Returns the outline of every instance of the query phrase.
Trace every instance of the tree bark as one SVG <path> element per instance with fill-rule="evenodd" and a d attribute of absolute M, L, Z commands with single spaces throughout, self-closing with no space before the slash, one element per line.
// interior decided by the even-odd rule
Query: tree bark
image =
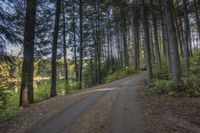
<path fill-rule="evenodd" d="M 155 13 L 153 11 L 152 16 L 153 22 L 153 26 L 154 36 L 155 46 L 156 60 L 158 64 L 160 69 L 162 68 L 161 61 L 160 50 L 158 40 L 157 25 L 157 18 Z M 152 1 L 152 6 L 153 4 L 153 0 Z"/>
<path fill-rule="evenodd" d="M 76 26 L 75 11 L 75 4 L 74 6 L 75 2 L 74 0 L 73 1 L 72 5 L 73 3 L 73 35 L 74 49 L 74 57 L 75 71 L 75 77 L 77 83 L 78 81 L 78 71 L 77 56 L 77 51 L 76 36 Z"/>
<path fill-rule="evenodd" d="M 66 38 L 66 31 L 65 16 L 65 11 L 64 4 L 64 0 L 62 0 L 62 9 L 63 15 L 62 13 L 63 17 L 63 49 L 64 63 L 64 73 L 65 83 L 67 86 L 68 82 L 68 69 L 67 56 L 67 52 L 66 47 L 67 49 Z"/>
<path fill-rule="evenodd" d="M 174 13 L 175 20 L 175 24 L 177 36 L 179 49 L 180 55 L 183 57 L 184 56 L 183 47 L 184 40 L 182 34 L 183 36 L 182 29 L 182 23 L 181 16 L 178 14 L 180 11 L 179 7 L 178 9 L 179 5 L 179 2 L 181 1 L 177 0 L 175 2 L 175 7 L 176 5 L 175 9 L 176 7 L 178 11 Z"/>
<path fill-rule="evenodd" d="M 198 1 L 194 0 L 195 12 L 195 16 L 198 29 L 199 39 L 200 37 L 200 22 L 198 8 L 197 2 Z"/>
<path fill-rule="evenodd" d="M 99 9 L 100 11 L 100 5 L 99 0 L 96 0 L 97 4 L 97 28 L 98 30 L 97 31 L 98 35 L 97 33 L 98 37 L 97 35 L 98 47 L 98 52 L 97 50 L 98 56 L 98 71 L 99 75 L 97 84 L 100 84 L 101 82 L 101 43 L 100 28 L 100 16 L 99 11 L 100 13 Z"/>
<path fill-rule="evenodd" d="M 27 2 L 26 13 L 25 22 L 24 41 L 24 46 L 23 59 L 22 72 L 21 81 L 20 100 L 20 106 L 27 106 L 28 104 L 33 102 L 33 65 L 34 59 L 33 61 L 34 51 L 34 43 L 35 33 L 36 15 L 37 0 L 28 0 Z"/>
<path fill-rule="evenodd" d="M 164 18 L 163 7 L 161 3 L 161 0 L 159 0 L 160 7 L 161 11 L 161 21 L 162 35 L 163 50 L 163 56 L 165 57 L 169 56 L 167 54 L 167 44 L 168 46 L 166 31 L 165 32 L 166 23 Z"/>
<path fill-rule="evenodd" d="M 186 0 L 183 0 L 184 13 L 184 17 L 185 31 L 185 36 L 184 51 L 184 56 L 185 64 L 185 68 L 187 75 L 189 72 L 189 46 L 191 42 L 190 27 L 188 15 L 187 2 Z"/>
<path fill-rule="evenodd" d="M 81 0 L 79 0 L 79 16 L 80 14 L 79 18 L 80 16 L 79 21 L 80 35 L 80 52 L 79 50 L 80 57 L 79 72 L 79 86 L 81 90 L 82 86 L 82 73 L 83 59 L 83 1 Z"/>
<path fill-rule="evenodd" d="M 56 3 L 56 10 L 55 19 L 54 26 L 53 41 L 52 55 L 51 70 L 52 71 L 51 78 L 51 86 L 50 97 L 53 97 L 57 95 L 56 88 L 57 72 L 57 46 L 58 41 L 59 25 L 60 20 L 61 4 L 61 0 L 57 0 Z"/>
<path fill-rule="evenodd" d="M 178 88 L 180 81 L 180 59 L 178 49 L 178 45 L 176 35 L 174 23 L 174 22 L 173 18 L 174 19 L 172 11 L 173 10 L 170 0 L 167 0 L 163 1 L 165 12 L 167 23 L 167 27 L 170 47 L 168 48 L 170 48 L 171 62 L 172 70 L 173 86 L 177 88 Z"/>
<path fill-rule="evenodd" d="M 140 27 L 139 20 L 139 14 L 140 16 L 138 8 L 135 12 L 134 23 L 134 30 L 135 44 L 135 64 L 134 62 L 135 66 L 135 70 L 139 70 L 140 66 L 140 49 L 139 44 L 140 46 L 139 42 L 139 38 L 140 34 L 139 36 L 140 32 L 139 31 Z"/>
<path fill-rule="evenodd" d="M 124 54 L 123 59 L 123 65 L 126 67 L 128 67 L 129 63 L 128 60 L 128 56 L 127 41 L 127 37 L 126 39 L 127 33 L 127 22 L 126 18 L 125 9 L 122 8 L 121 11 L 121 15 L 122 19 L 121 22 L 122 26 L 121 29 L 122 27 L 122 32 L 123 46 L 123 56 Z"/>
<path fill-rule="evenodd" d="M 99 2 L 100 1 L 96 0 L 95 11 L 96 11 L 95 18 L 95 25 L 96 39 L 96 44 L 95 48 L 96 52 L 95 51 L 96 61 L 96 83 L 97 85 L 100 84 L 100 63 L 101 65 L 100 58 L 100 50 L 101 52 L 100 47 L 100 41 L 99 26 Z"/>
<path fill-rule="evenodd" d="M 149 46 L 150 42 L 149 37 L 149 32 L 148 19 L 147 10 L 146 12 L 145 4 L 144 0 L 141 0 L 142 8 L 143 21 L 144 33 L 145 39 L 144 37 L 145 41 L 144 39 L 145 54 L 145 62 L 147 69 L 147 74 L 148 78 L 147 78 L 149 82 L 152 80 L 152 68 L 151 59 L 150 44 Z"/>
<path fill-rule="evenodd" d="M 155 52 L 154 45 L 153 34 L 151 25 L 149 26 L 148 26 L 150 31 L 152 32 L 149 32 L 150 48 L 151 56 L 152 62 L 156 63 L 155 62 Z"/>

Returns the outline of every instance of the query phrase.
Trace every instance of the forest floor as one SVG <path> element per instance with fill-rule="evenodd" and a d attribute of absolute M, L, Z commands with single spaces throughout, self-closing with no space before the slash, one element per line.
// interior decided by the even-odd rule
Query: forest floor
<path fill-rule="evenodd" d="M 164 95 L 153 95 L 145 93 L 145 92 L 144 88 L 138 91 L 139 100 L 138 103 L 140 106 L 140 110 L 141 110 L 144 117 L 146 131 L 150 132 L 151 133 L 200 133 L 200 97 L 175 97 Z"/>
<path fill-rule="evenodd" d="M 141 73 L 118 80 L 108 84 L 98 86 L 91 88 L 73 92 L 65 96 L 59 96 L 34 104 L 29 107 L 22 110 L 21 115 L 12 120 L 6 122 L 0 125 L 0 132 L 5 133 L 78 133 L 146 133 L 144 132 L 161 133 L 177 132 L 184 133 L 199 133 L 200 129 L 200 98 L 195 98 L 183 97 L 175 98 L 162 95 L 158 96 L 154 95 L 146 94 L 144 90 L 147 87 L 144 82 L 145 76 L 145 72 L 141 72 Z"/>

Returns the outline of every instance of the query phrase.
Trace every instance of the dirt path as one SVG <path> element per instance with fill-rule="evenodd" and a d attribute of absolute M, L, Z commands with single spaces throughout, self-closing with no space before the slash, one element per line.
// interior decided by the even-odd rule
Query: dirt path
<path fill-rule="evenodd" d="M 0 129 L 0 132 L 9 133 L 21 133 L 25 132 L 26 133 L 134 133 L 143 133 L 142 119 L 136 100 L 136 90 L 140 88 L 145 86 L 143 84 L 144 76 L 143 72 L 134 76 L 130 76 L 120 80 L 111 83 L 80 91 L 71 94 L 66 96 L 59 96 L 40 103 L 37 103 L 28 108 L 23 110 L 21 116 L 15 120 L 12 120 L 4 129 Z"/>
<path fill-rule="evenodd" d="M 85 97 L 81 99 L 76 103 L 71 106 L 67 107 L 60 113 L 50 118 L 46 122 L 38 123 L 31 128 L 26 132 L 39 133 L 61 133 L 59 132 L 68 133 L 103 133 L 101 132 L 108 133 L 131 133 L 135 132 L 142 133 L 142 129 L 140 113 L 138 110 L 138 106 L 136 102 L 136 95 L 135 91 L 140 87 L 140 83 L 144 78 L 144 73 L 140 73 L 135 76 L 131 76 L 114 82 L 112 83 L 101 86 L 97 89 L 89 90 L 91 93 Z"/>
<path fill-rule="evenodd" d="M 123 83 L 119 86 L 120 90 L 118 97 L 118 98 L 115 102 L 112 119 L 112 132 L 115 133 L 140 133 L 144 132 L 143 129 L 141 118 L 142 117 L 140 113 L 136 98 L 137 92 L 136 94 L 136 90 L 140 88 L 141 86 L 140 82 L 144 79 L 143 74 L 141 74 L 136 77 L 132 78 L 129 80 Z"/>
<path fill-rule="evenodd" d="M 145 93 L 146 84 L 144 84 L 145 74 L 146 73 L 142 72 L 141 73 L 121 79 L 111 83 L 73 92 L 65 96 L 58 96 L 32 105 L 28 108 L 23 109 L 20 116 L 15 119 L 11 120 L 6 123 L 0 124 L 0 133 L 145 133 L 169 133 L 173 132 L 180 133 L 199 133 L 200 129 L 200 98 L 184 97 L 171 97 L 163 95 L 153 95 Z"/>

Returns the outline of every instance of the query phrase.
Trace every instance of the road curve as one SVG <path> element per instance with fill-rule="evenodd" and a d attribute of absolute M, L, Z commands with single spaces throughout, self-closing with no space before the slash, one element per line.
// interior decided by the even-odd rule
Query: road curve
<path fill-rule="evenodd" d="M 26 132 L 33 133 L 142 133 L 144 132 L 143 128 L 143 124 L 142 117 L 138 108 L 136 90 L 144 86 L 143 82 L 144 80 L 144 72 L 139 73 L 134 76 L 130 76 L 120 80 L 104 85 L 103 85 L 96 89 L 88 90 L 83 93 L 89 93 L 89 95 L 83 98 L 69 107 L 67 107 L 58 114 L 49 118 L 47 122 L 38 123 Z"/>

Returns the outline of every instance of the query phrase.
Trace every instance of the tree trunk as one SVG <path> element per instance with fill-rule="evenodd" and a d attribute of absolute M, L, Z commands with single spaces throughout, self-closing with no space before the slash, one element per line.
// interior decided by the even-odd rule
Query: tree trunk
<path fill-rule="evenodd" d="M 94 66 L 95 72 L 95 78 L 94 76 L 95 86 L 97 84 L 98 80 L 98 59 L 97 55 L 98 57 L 97 50 L 97 42 L 98 44 L 97 40 L 97 36 L 96 38 L 97 34 L 97 23 L 96 14 L 94 14 L 94 19 L 92 21 L 92 36 L 93 40 L 94 54 L 94 64 L 95 68 Z M 95 9 L 96 11 L 96 7 L 95 5 Z"/>
<path fill-rule="evenodd" d="M 29 68 L 28 83 L 28 99 L 30 104 L 34 102 L 34 94 L 33 87 L 34 73 L 34 42 L 33 45 L 30 45 L 30 61 L 29 59 L 30 63 Z"/>
<path fill-rule="evenodd" d="M 165 14 L 165 10 L 162 0 L 159 0 L 162 12 L 163 26 L 162 25 L 163 29 L 162 29 L 164 33 L 164 41 L 166 49 L 165 48 L 166 51 L 166 55 L 168 56 L 166 56 L 168 63 L 168 68 L 171 73 L 172 69 L 171 60 L 170 48 L 168 31 L 167 26 L 167 19 Z"/>
<path fill-rule="evenodd" d="M 93 71 L 94 69 L 93 64 L 93 60 L 92 56 L 93 58 L 92 54 L 93 56 L 92 52 L 92 48 L 91 46 L 89 51 L 90 53 L 90 60 L 89 65 L 90 63 L 89 67 L 91 80 L 91 85 L 94 85 L 95 81 L 94 80 L 94 75 Z"/>
<path fill-rule="evenodd" d="M 99 0 L 96 0 L 97 4 L 97 30 L 98 28 L 97 33 L 99 34 L 97 34 L 98 48 L 98 52 L 97 50 L 98 56 L 98 71 L 99 75 L 98 76 L 98 80 L 97 84 L 100 84 L 101 82 L 101 44 L 100 29 L 100 13 L 99 15 L 100 5 Z"/>
<path fill-rule="evenodd" d="M 75 5 L 74 7 L 75 1 L 73 0 L 73 35 L 74 49 L 74 57 L 75 71 L 75 78 L 77 83 L 78 81 L 78 71 L 77 56 L 77 51 L 76 36 L 76 27 L 75 12 Z"/>
<path fill-rule="evenodd" d="M 126 23 L 126 17 L 124 9 L 121 9 L 121 13 L 122 21 L 121 20 L 122 24 L 122 28 L 121 26 L 122 30 L 122 34 L 123 42 L 123 52 L 124 56 L 122 57 L 124 57 L 123 61 L 125 62 L 123 63 L 126 68 L 129 64 L 128 61 L 128 56 L 127 41 L 126 35 L 127 31 L 127 26 L 126 28 L 127 24 L 126 25 L 127 21 Z"/>
<path fill-rule="evenodd" d="M 180 51 L 180 55 L 183 56 L 184 56 L 183 47 L 182 43 L 184 42 L 181 40 L 181 36 L 180 27 L 178 23 L 178 22 L 177 18 L 175 21 L 177 32 L 178 41 L 180 50 L 178 51 Z"/>
<path fill-rule="evenodd" d="M 145 4 L 144 0 L 141 0 L 142 4 L 143 21 L 144 33 L 145 39 L 144 37 L 145 41 L 144 39 L 145 43 L 144 41 L 145 53 L 145 62 L 147 69 L 147 73 L 149 83 L 152 79 L 152 68 L 151 59 L 150 44 L 149 46 L 150 42 L 149 37 L 149 32 L 148 19 L 147 10 L 146 12 Z"/>
<path fill-rule="evenodd" d="M 96 39 L 96 44 L 95 48 L 96 52 L 95 51 L 96 61 L 96 83 L 97 85 L 100 84 L 100 41 L 99 26 L 99 2 L 100 1 L 96 0 L 95 11 L 96 11 L 95 18 L 95 25 Z"/>
<path fill-rule="evenodd" d="M 161 11 L 161 22 L 162 36 L 163 50 L 163 56 L 166 57 L 167 57 L 167 44 L 168 46 L 166 35 L 165 26 L 166 28 L 166 23 L 164 19 L 163 8 L 161 2 L 161 0 L 159 0 L 160 7 Z"/>
<path fill-rule="evenodd" d="M 169 39 L 170 48 L 169 46 L 170 49 L 171 59 L 172 72 L 173 82 L 174 87 L 178 88 L 180 81 L 180 61 L 178 49 L 178 45 L 176 35 L 174 23 L 174 22 L 173 18 L 174 19 L 172 11 L 173 8 L 172 7 L 170 0 L 167 0 L 163 1 L 165 12 L 167 23 L 167 27 Z"/>
<path fill-rule="evenodd" d="M 158 63 L 160 70 L 162 68 L 161 61 L 160 50 L 158 40 L 157 25 L 157 18 L 154 12 L 153 12 L 152 16 L 153 22 L 153 28 L 154 34 L 155 48 L 156 58 L 156 62 Z M 152 1 L 152 6 L 153 4 L 153 0 Z"/>
<path fill-rule="evenodd" d="M 199 39 L 200 37 L 200 24 L 199 15 L 197 2 L 198 1 L 194 0 L 195 11 L 195 15 L 198 29 Z"/>
<path fill-rule="evenodd" d="M 52 56 L 51 72 L 52 70 L 51 79 L 51 86 L 50 97 L 53 97 L 57 95 L 56 88 L 57 72 L 57 46 L 58 41 L 59 25 L 60 18 L 61 6 L 61 0 L 57 0 L 56 3 L 56 10 L 55 19 L 54 26 L 53 41 Z"/>
<path fill-rule="evenodd" d="M 184 12 L 184 17 L 185 31 L 185 36 L 184 51 L 184 56 L 185 64 L 185 68 L 187 75 L 189 72 L 189 46 L 191 42 L 190 27 L 188 15 L 187 2 L 186 0 L 183 0 Z"/>
<path fill-rule="evenodd" d="M 25 22 L 24 41 L 24 46 L 23 59 L 22 72 L 21 81 L 20 100 L 20 106 L 27 106 L 28 104 L 33 102 L 33 65 L 34 59 L 33 61 L 34 51 L 34 41 L 35 33 L 36 15 L 36 8 L 37 0 L 28 0 L 27 3 L 26 13 Z"/>
<path fill-rule="evenodd" d="M 66 38 L 66 31 L 65 16 L 65 11 L 64 4 L 64 0 L 62 0 L 62 5 L 63 19 L 63 49 L 64 63 L 64 73 L 65 83 L 67 86 L 68 82 L 68 69 L 67 56 L 67 52 L 66 47 L 67 49 Z"/>
<path fill-rule="evenodd" d="M 176 0 L 175 3 L 176 6 L 174 7 L 177 8 L 178 11 L 174 13 L 175 21 L 174 19 L 175 23 L 176 31 L 177 35 L 179 50 L 181 56 L 183 57 L 184 56 L 183 47 L 183 42 L 184 44 L 183 39 L 184 41 L 182 34 L 183 36 L 182 29 L 182 23 L 180 15 L 179 16 L 180 9 L 178 8 L 179 4 L 179 0 Z"/>
<path fill-rule="evenodd" d="M 197 0 L 198 10 L 200 7 L 200 0 Z"/>
<path fill-rule="evenodd" d="M 108 71 L 109 73 L 110 69 L 110 32 L 109 34 L 110 30 L 110 28 L 107 32 L 107 46 L 108 44 L 107 49 L 108 53 L 107 51 L 108 54 L 107 61 L 108 59 L 107 63 L 108 67 L 107 65 Z"/>
<path fill-rule="evenodd" d="M 80 17 L 79 15 L 80 19 L 79 17 L 80 21 L 79 19 L 80 34 L 80 52 L 79 50 L 80 57 L 79 72 L 79 86 L 81 90 L 82 86 L 82 73 L 83 59 L 83 1 L 81 0 L 79 0 L 79 13 Z"/>
<path fill-rule="evenodd" d="M 150 48 L 151 56 L 152 62 L 156 63 L 155 62 L 155 54 L 154 43 L 153 36 L 153 32 L 149 32 Z M 152 31 L 151 26 L 152 25 L 148 26 L 150 31 Z"/>
<path fill-rule="evenodd" d="M 139 15 L 139 10 L 136 10 L 134 20 L 134 30 L 135 44 L 135 64 L 134 62 L 135 66 L 135 70 L 139 70 L 140 66 L 140 54 L 139 39 L 140 34 L 139 29 L 140 31 L 139 17 L 140 13 Z"/>

